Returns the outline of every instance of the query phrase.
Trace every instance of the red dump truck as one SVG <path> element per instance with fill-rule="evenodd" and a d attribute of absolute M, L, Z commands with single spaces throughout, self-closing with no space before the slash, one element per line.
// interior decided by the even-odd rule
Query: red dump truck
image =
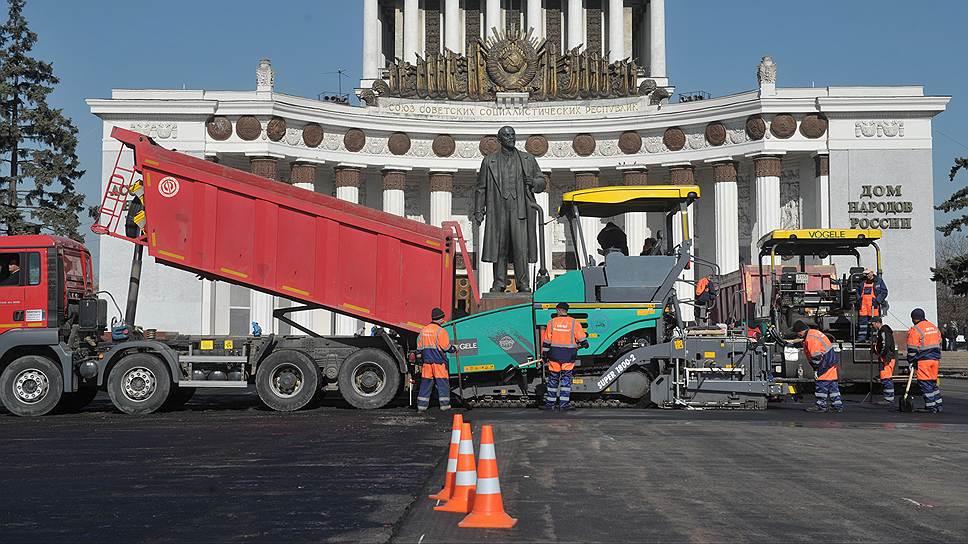
<path fill-rule="evenodd" d="M 414 370 L 406 357 L 434 307 L 441 307 L 450 318 L 454 305 L 455 246 L 459 243 L 466 256 L 466 245 L 455 222 L 439 228 L 277 182 L 162 148 L 142 134 L 114 127 L 111 135 L 123 144 L 107 186 L 94 232 L 131 241 L 135 250 L 123 327 L 116 327 L 110 340 L 105 336 L 107 305 L 94 294 L 89 253 L 81 245 L 62 240 L 17 241 L 45 248 L 44 282 L 51 295 L 42 309 L 47 320 L 30 324 L 47 335 L 27 352 L 7 329 L 0 336 L 2 404 L 16 415 L 39 415 L 54 409 L 68 394 L 76 406 L 89 401 L 99 388 L 106 388 L 114 404 L 126 413 L 148 413 L 187 402 L 197 387 L 245 388 L 253 381 L 262 400 L 274 410 L 299 410 L 324 390 L 336 390 L 354 407 L 370 409 L 384 406 L 399 393 L 402 381 Z M 304 305 L 276 311 L 276 317 L 305 332 L 308 336 L 147 336 L 134 327 L 144 248 L 157 261 L 210 279 L 233 283 L 297 301 Z M 321 336 L 289 319 L 289 313 L 324 308 L 361 319 L 386 329 L 377 336 Z M 77 286 L 57 268 L 69 252 L 77 253 L 86 267 Z M 122 159 L 133 152 L 132 166 Z"/>

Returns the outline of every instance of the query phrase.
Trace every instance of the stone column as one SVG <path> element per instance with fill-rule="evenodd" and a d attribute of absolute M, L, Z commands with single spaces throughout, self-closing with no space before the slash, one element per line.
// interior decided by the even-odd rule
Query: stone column
<path fill-rule="evenodd" d="M 755 226 L 753 231 L 751 255 L 757 255 L 756 244 L 761 237 L 780 227 L 780 182 L 779 178 L 781 167 L 781 161 L 779 156 L 771 155 L 759 155 L 754 157 L 754 171 L 755 181 L 754 185 L 755 197 Z"/>
<path fill-rule="evenodd" d="M 666 68 L 665 37 L 665 15 L 664 8 L 665 0 L 650 0 L 649 5 L 649 19 L 650 55 L 649 59 L 650 65 L 649 75 L 656 80 L 661 86 L 666 84 L 665 78 L 667 77 Z"/>
<path fill-rule="evenodd" d="M 829 172 L 829 155 L 825 154 L 819 154 L 815 156 L 816 195 L 817 209 L 817 227 L 822 228 L 830 228 L 830 195 Z"/>
<path fill-rule="evenodd" d="M 394 167 L 388 167 L 382 170 L 383 176 L 383 211 L 389 213 L 400 216 L 405 216 L 405 195 L 406 175 L 410 168 Z"/>
<path fill-rule="evenodd" d="M 540 193 L 535 193 L 536 202 L 541 207 L 543 214 L 543 220 L 544 224 L 538 226 L 544 230 L 545 243 L 544 254 L 546 266 L 549 273 L 552 271 L 552 256 L 553 258 L 552 246 L 554 234 L 554 223 L 549 223 L 553 212 L 550 206 L 550 186 L 551 170 L 544 170 L 546 190 Z M 540 257 L 538 261 L 532 268 L 531 277 L 533 278 L 540 265 Z"/>
<path fill-rule="evenodd" d="M 594 217 L 580 217 L 580 223 L 585 246 L 585 255 L 580 254 L 582 250 L 580 242 L 576 241 L 577 249 L 579 253 L 579 263 L 583 265 L 585 261 L 584 257 L 590 255 L 597 263 L 605 258 L 597 252 L 600 248 L 597 241 L 597 237 L 602 225 L 600 218 Z M 583 169 L 572 169 L 575 175 L 576 189 L 579 190 L 598 187 L 599 183 L 598 176 L 598 169 L 581 168 Z"/>
<path fill-rule="evenodd" d="M 432 170 L 429 175 L 430 199 L 430 223 L 436 226 L 441 226 L 443 221 L 452 220 L 452 199 L 454 182 L 453 180 L 456 170 Z M 471 233 L 463 233 L 466 237 Z"/>
<path fill-rule="evenodd" d="M 626 55 L 625 50 L 625 37 L 624 33 L 625 27 L 625 12 L 623 0 L 609 0 L 608 11 L 609 35 L 608 43 L 609 55 L 609 60 L 613 62 L 624 59 Z"/>
<path fill-rule="evenodd" d="M 584 43 L 585 37 L 584 9 L 582 0 L 568 0 L 566 16 L 567 18 L 567 49 L 572 49 Z"/>
<path fill-rule="evenodd" d="M 645 239 L 652 235 L 648 225 L 648 214 L 643 212 L 631 212 L 624 214 L 625 230 L 627 236 L 630 255 L 637 255 L 641 252 Z M 622 174 L 623 184 L 627 186 L 642 186 L 648 184 L 648 173 L 646 168 L 641 166 L 617 167 Z"/>
<path fill-rule="evenodd" d="M 459 5 L 459 0 L 444 0 L 444 48 L 456 53 L 462 53 L 463 49 L 460 43 L 460 35 L 461 27 Z"/>
<path fill-rule="evenodd" d="M 683 163 L 670 165 L 670 180 L 673 185 L 695 185 L 695 172 L 693 164 Z M 681 281 L 676 283 L 677 297 L 681 300 L 693 301 L 695 297 L 695 291 L 691 282 L 695 282 L 695 265 L 688 269 L 684 270 L 680 276 Z M 690 204 L 687 209 L 688 217 L 686 224 L 689 236 L 692 241 L 691 253 L 696 256 L 697 252 L 694 223 L 695 204 Z M 684 238 L 683 225 L 681 214 L 677 213 L 673 221 L 672 234 L 674 245 L 682 244 Z M 694 321 L 694 307 L 687 305 L 681 305 L 683 321 Z M 707 268 L 700 273 L 706 274 L 709 272 Z"/>
<path fill-rule="evenodd" d="M 737 164 L 733 161 L 726 160 L 713 163 L 714 189 L 714 212 L 716 244 L 715 249 L 715 262 L 719 265 L 721 274 L 727 274 L 739 269 L 738 199 L 737 178 Z"/>
<path fill-rule="evenodd" d="M 269 334 L 277 331 L 277 325 L 272 314 L 276 304 L 275 296 L 250 289 L 250 320 L 259 323 L 264 333 Z M 278 169 L 278 157 L 270 156 L 250 156 L 250 172 L 256 175 L 273 180 L 279 180 Z"/>
<path fill-rule="evenodd" d="M 542 0 L 526 0 L 527 4 L 527 9 L 526 28 L 533 28 L 532 36 L 540 40 L 545 38 L 545 28 L 543 19 L 544 11 L 542 5 Z"/>
<path fill-rule="evenodd" d="M 420 39 L 419 18 L 419 0 L 404 0 L 404 8 L 403 12 L 404 24 L 403 55 L 403 60 L 412 64 L 416 64 L 416 56 L 418 49 Z"/>
<path fill-rule="evenodd" d="M 494 27 L 498 32 L 503 31 L 504 27 L 504 22 L 502 18 L 501 1 L 499 0 L 486 0 L 485 19 L 485 29 L 484 36 L 488 38 L 494 36 Z"/>
<path fill-rule="evenodd" d="M 365 80 L 372 80 L 379 77 L 379 69 L 378 60 L 379 52 L 378 48 L 379 42 L 378 0 L 364 0 L 363 11 L 363 57 L 362 78 Z"/>
<path fill-rule="evenodd" d="M 364 166 L 341 163 L 335 167 L 335 179 L 336 195 L 339 199 L 359 204 L 359 188 L 362 181 L 362 173 Z M 360 321 L 352 317 L 337 314 L 335 321 L 335 327 L 334 334 L 339 335 L 352 335 L 359 329 Z"/>

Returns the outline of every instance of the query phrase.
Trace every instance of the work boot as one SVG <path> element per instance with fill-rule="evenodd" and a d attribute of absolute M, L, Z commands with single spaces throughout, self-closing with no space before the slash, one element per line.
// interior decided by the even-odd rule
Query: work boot
<path fill-rule="evenodd" d="M 574 405 L 569 403 L 569 404 L 564 405 L 559 408 L 561 412 L 573 412 L 577 410 L 577 407 Z"/>
<path fill-rule="evenodd" d="M 419 405 L 417 409 L 418 413 L 422 413 L 427 412 L 428 408 L 429 407 L 420 406 Z"/>
<path fill-rule="evenodd" d="M 814 405 L 805 409 L 806 412 L 817 413 L 824 413 L 828 411 L 827 407 L 822 407 Z"/>
<path fill-rule="evenodd" d="M 441 405 L 440 408 L 441 411 L 449 411 L 451 408 L 451 406 L 449 405 Z"/>
<path fill-rule="evenodd" d="M 549 404 L 542 404 L 538 406 L 538 409 L 542 411 L 554 411 L 555 409 L 555 405 Z"/>

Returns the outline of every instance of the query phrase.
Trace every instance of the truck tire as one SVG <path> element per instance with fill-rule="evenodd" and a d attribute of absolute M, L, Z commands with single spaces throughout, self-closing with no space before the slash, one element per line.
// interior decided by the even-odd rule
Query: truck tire
<path fill-rule="evenodd" d="M 182 407 L 192 398 L 196 391 L 196 388 L 192 387 L 183 387 L 173 386 L 168 398 L 161 409 L 165 411 L 169 411 L 176 410 Z"/>
<path fill-rule="evenodd" d="M 59 366 L 45 356 L 27 355 L 18 358 L 11 362 L 0 376 L 0 399 L 6 409 L 15 415 L 28 417 L 45 415 L 58 406 L 63 394 L 63 378 Z"/>
<path fill-rule="evenodd" d="M 308 356 L 295 350 L 280 350 L 271 354 L 259 365 L 255 380 L 257 392 L 264 403 L 270 408 L 277 411 L 296 411 L 306 406 L 313 398 L 319 387 L 319 379 L 318 368 Z"/>
<path fill-rule="evenodd" d="M 397 394 L 401 381 L 401 374 L 393 358 L 387 352 L 374 348 L 365 348 L 352 353 L 341 365 L 338 381 L 338 387 L 341 395 L 351 405 L 359 409 L 377 409 L 386 406 Z"/>
<path fill-rule="evenodd" d="M 97 386 L 92 386 L 82 387 L 76 392 L 64 394 L 58 407 L 58 412 L 70 413 L 79 411 L 91 403 L 94 399 L 99 391 Z"/>
<path fill-rule="evenodd" d="M 112 369 L 107 382 L 107 389 L 112 403 L 122 412 L 134 415 L 150 414 L 160 409 L 168 399 L 173 384 L 167 365 L 158 357 L 149 353 L 138 352 L 123 357 Z"/>

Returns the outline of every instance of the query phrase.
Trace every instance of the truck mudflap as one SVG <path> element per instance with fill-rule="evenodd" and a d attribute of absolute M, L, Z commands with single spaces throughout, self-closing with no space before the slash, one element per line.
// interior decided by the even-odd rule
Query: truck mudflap
<path fill-rule="evenodd" d="M 161 342 L 149 340 L 136 340 L 119 343 L 104 353 L 104 357 L 97 361 L 98 368 L 97 381 L 98 386 L 104 385 L 108 367 L 126 352 L 137 351 L 154 353 L 160 356 L 168 366 L 174 383 L 179 383 L 181 374 L 178 364 L 177 354 L 168 346 Z"/>

